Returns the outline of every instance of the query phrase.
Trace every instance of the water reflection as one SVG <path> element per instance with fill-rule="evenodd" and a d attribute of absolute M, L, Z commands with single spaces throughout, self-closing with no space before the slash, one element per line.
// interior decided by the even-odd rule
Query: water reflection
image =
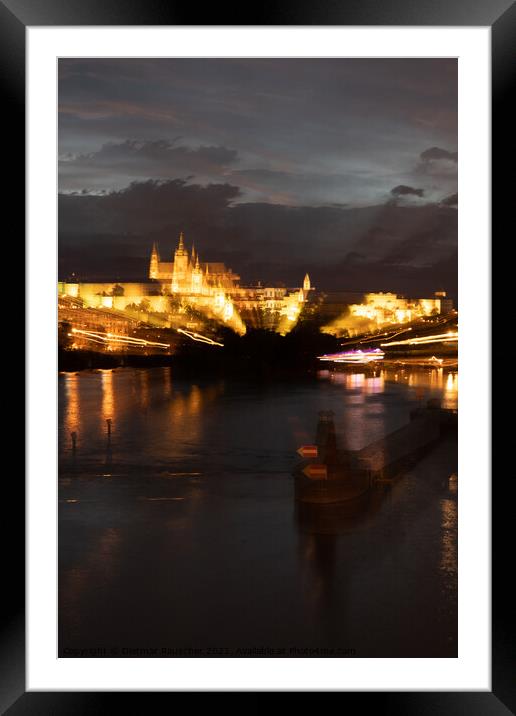
<path fill-rule="evenodd" d="M 372 440 L 384 434 L 385 426 L 385 403 L 380 399 L 386 389 L 384 373 L 380 371 L 374 371 L 367 373 L 346 371 L 329 373 L 332 384 L 343 388 L 342 398 L 346 409 L 336 416 L 337 422 L 337 431 L 340 436 L 340 448 L 354 450 L 359 449 Z"/>
<path fill-rule="evenodd" d="M 77 373 L 66 373 L 64 378 L 65 382 L 65 395 L 66 397 L 64 413 L 64 424 L 67 434 L 66 440 L 68 440 L 71 433 L 80 431 L 81 423 L 81 414 L 79 398 L 79 384 L 80 378 Z"/>
<path fill-rule="evenodd" d="M 341 535 L 350 534 L 359 529 L 363 528 L 372 523 L 375 515 L 380 509 L 384 500 L 388 499 L 390 492 L 390 486 L 386 484 L 376 485 L 371 492 L 365 494 L 359 499 L 341 503 L 321 504 L 299 501 L 295 502 L 295 520 L 298 531 L 304 534 L 319 535 L 323 534 L 332 535 Z"/>
<path fill-rule="evenodd" d="M 367 393 L 372 394 L 380 394 L 384 392 L 385 386 L 385 378 L 383 372 L 378 375 L 374 375 L 365 380 L 365 389 Z"/>
<path fill-rule="evenodd" d="M 458 374 L 450 372 L 446 380 L 445 390 L 444 394 L 443 407 L 453 409 L 457 409 L 458 397 Z"/>
<path fill-rule="evenodd" d="M 181 393 L 176 393 L 173 399 L 170 403 L 170 413 L 173 423 L 178 421 L 182 418 L 185 411 L 185 399 Z"/>
<path fill-rule="evenodd" d="M 304 594 L 310 610 L 313 615 L 332 615 L 335 592 L 336 551 L 337 545 L 335 536 L 331 534 L 319 534 L 303 534 L 299 542 L 299 551 L 302 565 L 306 565 L 305 580 L 305 590 Z M 340 608 L 344 608 L 341 603 Z"/>
<path fill-rule="evenodd" d="M 115 409 L 114 401 L 113 370 L 103 370 L 101 374 L 102 378 L 101 387 L 102 385 L 102 402 L 101 417 L 103 422 L 102 429 L 104 428 L 107 420 L 113 420 Z"/>
<path fill-rule="evenodd" d="M 195 414 L 199 412 L 202 408 L 202 395 L 201 391 L 197 385 L 192 385 L 189 396 L 188 401 L 188 410 L 190 414 Z"/>
<path fill-rule="evenodd" d="M 450 641 L 456 571 L 456 494 L 446 479 L 456 468 L 453 448 L 396 483 L 380 485 L 353 507 L 295 504 L 292 474 L 298 446 L 314 441 L 318 410 L 333 411 L 341 447 L 358 449 L 406 423 L 422 385 L 426 396 L 456 399 L 456 374 L 420 371 L 409 386 L 409 372 L 396 384 L 393 372 L 381 370 L 327 375 L 322 381 L 265 385 L 180 380 L 168 368 L 143 371 L 129 369 L 68 375 L 60 383 L 62 426 L 60 433 L 60 647 L 121 644 L 206 647 L 206 643 L 357 647 L 358 656 L 451 655 L 456 642 Z M 70 429 L 78 431 L 80 449 L 71 466 Z M 106 419 L 113 420 L 113 440 L 106 445 Z M 444 599 L 451 620 L 443 625 L 440 614 Z"/>
<path fill-rule="evenodd" d="M 104 465 L 116 462 L 145 462 L 151 464 L 157 461 L 175 459 L 181 454 L 191 454 L 202 439 L 204 423 L 209 414 L 209 406 L 224 393 L 224 381 L 204 385 L 178 381 L 174 389 L 170 369 L 133 370 L 129 369 L 91 371 L 80 374 L 65 374 L 60 382 L 60 414 L 62 418 L 59 440 L 61 468 L 66 464 L 62 460 L 73 456 L 76 469 L 98 458 Z M 78 450 L 72 451 L 72 433 Z"/>
<path fill-rule="evenodd" d="M 423 368 L 383 367 L 381 368 L 369 369 L 369 372 L 357 372 L 351 368 L 333 371 L 327 370 L 318 371 L 318 377 L 323 380 L 329 380 L 336 385 L 342 385 L 346 390 L 355 392 L 352 402 L 360 403 L 360 395 L 375 394 L 380 395 L 388 390 L 388 383 L 403 383 L 413 390 L 419 400 L 434 397 L 441 397 L 442 407 L 449 409 L 457 409 L 458 397 L 458 371 L 448 371 L 441 367 Z"/>

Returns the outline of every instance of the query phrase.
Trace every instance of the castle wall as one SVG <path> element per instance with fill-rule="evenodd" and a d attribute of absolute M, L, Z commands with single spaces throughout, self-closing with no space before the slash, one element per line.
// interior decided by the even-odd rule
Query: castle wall
<path fill-rule="evenodd" d="M 152 293 L 161 292 L 161 287 L 159 283 L 153 282 L 131 282 L 73 283 L 59 282 L 59 292 L 69 296 L 81 299 L 91 306 L 108 307 L 109 299 L 113 300 L 119 305 L 127 305 L 145 299 L 150 300 L 161 299 L 165 297 L 161 296 L 153 296 Z M 116 295 L 118 291 L 122 295 Z"/>

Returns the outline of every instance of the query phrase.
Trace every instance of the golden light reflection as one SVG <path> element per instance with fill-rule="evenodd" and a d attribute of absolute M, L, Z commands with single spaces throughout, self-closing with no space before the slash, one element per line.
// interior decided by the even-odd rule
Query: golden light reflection
<path fill-rule="evenodd" d="M 376 394 L 383 393 L 385 388 L 385 382 L 383 372 L 380 375 L 367 378 L 365 382 L 365 389 L 368 394 Z"/>
<path fill-rule="evenodd" d="M 430 384 L 431 388 L 442 388 L 443 384 L 443 368 L 438 368 L 431 371 L 430 378 Z"/>
<path fill-rule="evenodd" d="M 458 373 L 455 371 L 449 372 L 442 367 L 432 367 L 426 370 L 406 368 L 393 373 L 389 368 L 385 369 L 382 373 L 385 379 L 397 382 L 402 382 L 415 389 L 417 397 L 421 400 L 425 397 L 432 397 L 432 394 L 440 394 L 442 408 L 454 410 L 457 409 L 458 399 Z"/>
<path fill-rule="evenodd" d="M 73 432 L 79 433 L 80 423 L 79 383 L 79 375 L 72 373 L 67 373 L 65 377 L 65 383 L 66 405 L 64 417 L 64 425 L 69 434 Z"/>
<path fill-rule="evenodd" d="M 334 382 L 343 384 L 348 390 L 355 390 L 359 389 L 363 392 L 369 394 L 376 394 L 383 393 L 385 389 L 385 378 L 384 371 L 380 371 L 371 375 L 366 375 L 365 373 L 347 372 L 331 372 L 326 370 L 322 370 L 317 373 L 319 379 L 330 379 Z"/>
<path fill-rule="evenodd" d="M 180 393 L 176 393 L 173 397 L 171 404 L 171 415 L 174 421 L 178 420 L 184 415 L 185 411 L 185 401 L 183 397 Z"/>
<path fill-rule="evenodd" d="M 109 419 L 113 420 L 115 411 L 114 402 L 113 373 L 112 370 L 103 370 L 102 373 L 101 383 L 102 389 L 102 418 L 103 422 Z"/>
<path fill-rule="evenodd" d="M 385 408 L 383 401 L 371 400 L 372 396 L 382 394 L 385 389 L 385 371 L 381 370 L 372 375 L 351 373 L 344 373 L 345 379 L 344 384 L 348 391 L 344 395 L 344 400 L 350 409 L 343 414 L 344 428 L 341 433 L 343 437 L 343 448 L 355 450 L 364 448 L 365 435 L 380 437 L 385 433 Z"/>
<path fill-rule="evenodd" d="M 199 440 L 203 429 L 203 413 L 207 405 L 215 400 L 224 390 L 224 385 L 222 381 L 214 385 L 203 387 L 193 384 L 187 393 L 177 389 L 172 392 L 167 408 L 169 416 L 169 425 L 170 431 L 167 438 L 176 434 L 187 436 L 187 440 L 190 445 Z"/>
<path fill-rule="evenodd" d="M 203 406 L 204 398 L 210 395 L 205 395 L 198 385 L 192 385 L 187 396 L 185 396 L 180 393 L 174 394 L 171 403 L 171 414 L 174 420 L 175 421 L 186 416 L 191 416 L 199 414 L 201 411 Z"/>
<path fill-rule="evenodd" d="M 452 408 L 456 409 L 458 401 L 458 373 L 452 373 L 450 372 L 447 377 L 445 385 L 443 407 L 448 408 Z"/>
<path fill-rule="evenodd" d="M 201 408 L 202 404 L 202 393 L 198 385 L 192 385 L 187 405 L 188 405 L 188 410 L 191 414 L 195 414 L 199 412 Z"/>
<path fill-rule="evenodd" d="M 329 379 L 334 383 L 343 385 L 347 390 L 343 395 L 346 404 L 353 409 L 344 431 L 349 449 L 358 449 L 364 446 L 359 433 L 382 431 L 383 407 L 379 401 L 370 401 L 367 396 L 384 392 L 389 382 L 408 387 L 420 405 L 430 398 L 439 398 L 442 407 L 447 410 L 456 411 L 458 402 L 458 373 L 442 367 L 432 367 L 427 369 L 408 367 L 396 367 L 383 365 L 372 373 L 357 373 L 349 370 L 319 371 L 317 376 L 321 379 Z"/>
<path fill-rule="evenodd" d="M 333 382 L 343 384 L 347 389 L 354 390 L 360 389 L 366 393 L 380 393 L 384 391 L 386 382 L 391 381 L 402 383 L 416 390 L 416 393 L 420 399 L 426 395 L 430 398 L 432 393 L 441 393 L 442 408 L 457 410 L 458 394 L 458 372 L 454 371 L 449 372 L 442 367 L 432 367 L 426 370 L 409 368 L 393 369 L 387 366 L 383 366 L 372 374 L 351 372 L 347 371 L 318 371 L 318 379 L 329 379 Z"/>
<path fill-rule="evenodd" d="M 365 374 L 361 373 L 353 373 L 349 375 L 349 381 L 347 381 L 347 387 L 354 388 L 362 388 L 365 384 Z"/>

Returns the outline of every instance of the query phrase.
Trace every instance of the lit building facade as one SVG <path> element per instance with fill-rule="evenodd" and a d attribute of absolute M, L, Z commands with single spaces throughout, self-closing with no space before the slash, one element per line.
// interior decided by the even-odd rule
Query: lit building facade
<path fill-rule="evenodd" d="M 158 282 L 165 293 L 169 292 L 175 294 L 197 294 L 209 293 L 211 288 L 222 288 L 229 292 L 238 285 L 240 277 L 223 263 L 217 262 L 202 262 L 193 245 L 190 252 L 185 248 L 184 236 L 181 232 L 179 242 L 172 256 L 172 261 L 161 261 L 158 247 L 155 243 L 152 248 L 149 266 L 149 279 Z"/>
<path fill-rule="evenodd" d="M 395 324 L 409 322 L 424 317 L 442 313 L 442 301 L 446 293 L 442 292 L 432 298 L 422 298 L 414 299 L 401 297 L 394 293 L 380 293 L 366 293 L 363 303 L 350 305 L 350 312 L 352 316 L 366 318 L 380 326 L 389 323 Z"/>
<path fill-rule="evenodd" d="M 357 298 L 360 302 L 347 301 L 340 305 L 340 314 L 322 328 L 324 332 L 340 336 L 348 334 L 352 335 L 377 329 L 385 325 L 405 324 L 431 316 L 449 313 L 453 308 L 453 301 L 446 296 L 445 291 L 439 291 L 431 298 L 409 298 L 400 296 L 396 293 L 386 292 L 366 293 Z M 333 304 L 333 308 L 337 307 L 339 303 Z"/>
<path fill-rule="evenodd" d="M 309 276 L 305 275 L 302 287 L 293 289 L 258 286 L 243 287 L 239 284 L 240 276 L 220 262 L 203 262 L 193 246 L 189 252 L 186 247 L 183 233 L 181 233 L 171 261 L 162 261 L 157 244 L 152 245 L 147 282 L 96 283 L 60 282 L 59 293 L 81 300 L 87 306 L 131 313 L 139 309 L 145 311 L 148 320 L 150 315 L 170 316 L 174 311 L 171 305 L 179 303 L 195 308 L 209 317 L 221 321 L 239 333 L 245 333 L 245 324 L 260 325 L 286 334 L 295 325 L 312 288 Z"/>

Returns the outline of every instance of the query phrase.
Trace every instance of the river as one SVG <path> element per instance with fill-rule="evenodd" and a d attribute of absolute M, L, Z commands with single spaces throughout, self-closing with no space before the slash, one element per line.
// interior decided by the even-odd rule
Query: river
<path fill-rule="evenodd" d="M 341 514 L 338 509 L 300 510 L 294 500 L 293 470 L 300 445 L 313 443 L 319 410 L 333 410 L 340 446 L 355 450 L 407 423 L 411 409 L 431 397 L 441 398 L 444 407 L 457 408 L 457 374 L 437 369 L 381 369 L 375 373 L 322 373 L 306 381 L 251 383 L 227 379 L 193 381 L 176 378 L 171 368 L 121 369 L 59 374 L 59 656 L 263 656 L 452 657 L 457 655 L 457 481 L 457 442 L 451 437 L 444 440 L 398 480 L 378 487 L 372 504 L 362 514 Z"/>

